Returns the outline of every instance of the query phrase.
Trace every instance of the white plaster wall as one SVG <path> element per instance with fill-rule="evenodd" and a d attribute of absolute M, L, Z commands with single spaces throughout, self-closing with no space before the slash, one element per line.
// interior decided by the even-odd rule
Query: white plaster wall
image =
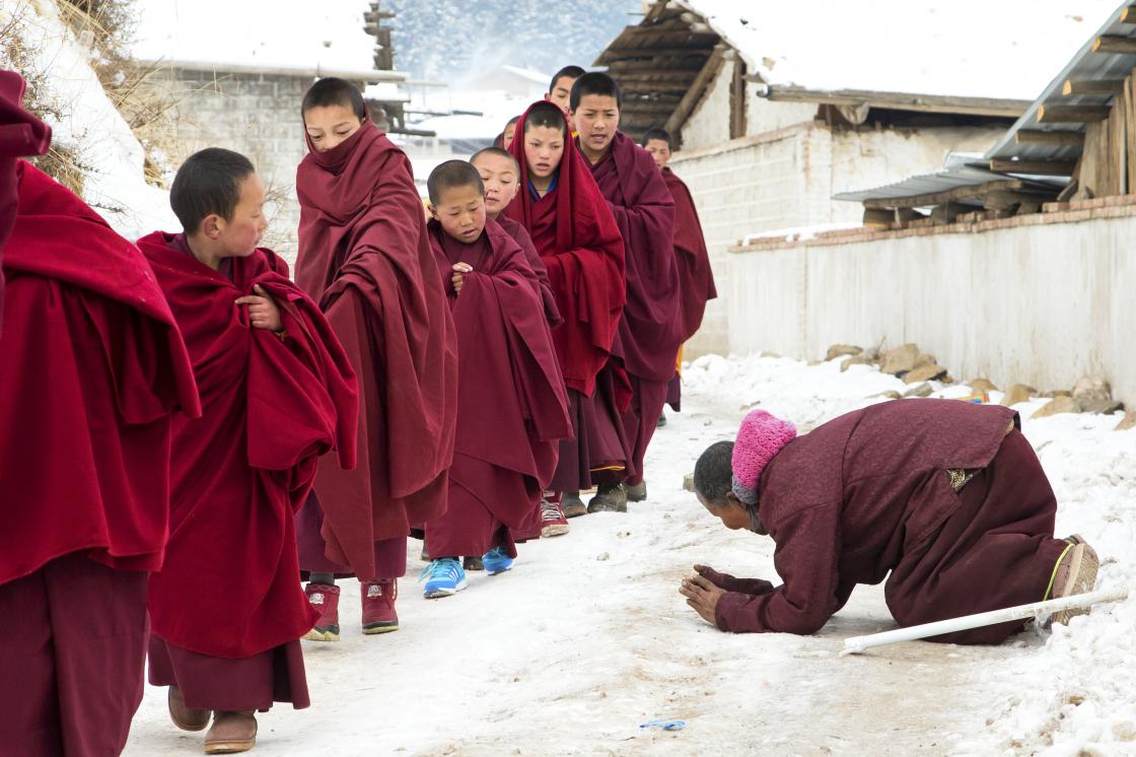
<path fill-rule="evenodd" d="M 935 234 L 846 244 L 739 253 L 731 256 L 731 348 L 744 353 L 769 349 L 803 359 L 820 359 L 832 343 L 874 344 L 916 342 L 961 380 L 984 375 L 1001 385 L 1023 382 L 1043 390 L 1070 388 L 1081 375 L 1107 376 L 1118 399 L 1136 404 L 1136 328 L 1131 293 L 1136 291 L 1136 255 L 1132 254 L 1130 240 L 1136 237 L 1136 216 L 1071 223 L 1037 224 L 975 233 Z"/>
<path fill-rule="evenodd" d="M 730 140 L 730 86 L 734 62 L 726 61 L 681 129 L 683 149 L 689 151 L 701 149 L 721 144 Z"/>
<path fill-rule="evenodd" d="M 819 107 L 815 104 L 771 101 L 756 94 L 756 90 L 760 85 L 751 82 L 746 84 L 746 135 L 755 135 L 799 124 L 811 122 L 815 119 Z"/>

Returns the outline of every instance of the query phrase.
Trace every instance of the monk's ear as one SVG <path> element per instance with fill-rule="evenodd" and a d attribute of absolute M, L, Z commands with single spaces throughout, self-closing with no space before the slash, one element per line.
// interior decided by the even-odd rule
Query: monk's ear
<path fill-rule="evenodd" d="M 435 220 L 439 220 L 437 210 L 433 204 L 428 202 L 426 205 L 426 208 L 429 216 Z"/>
<path fill-rule="evenodd" d="M 739 499 L 735 493 L 732 490 L 727 492 L 724 499 L 729 506 L 740 508 L 745 510 L 746 508 L 745 504 Z"/>
<path fill-rule="evenodd" d="M 206 237 L 212 240 L 218 239 L 224 229 L 225 223 L 223 218 L 217 214 L 210 214 L 201 221 L 200 230 Z"/>

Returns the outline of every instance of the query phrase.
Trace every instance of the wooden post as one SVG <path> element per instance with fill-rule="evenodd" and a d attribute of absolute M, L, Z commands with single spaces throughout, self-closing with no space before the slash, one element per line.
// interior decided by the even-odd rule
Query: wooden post
<path fill-rule="evenodd" d="M 1091 123 L 1103 121 L 1109 116 L 1110 106 L 1067 106 L 1043 104 L 1038 109 L 1037 119 L 1039 123 Z"/>
<path fill-rule="evenodd" d="M 990 170 L 995 172 L 1021 174 L 1060 176 L 1071 176 L 1074 166 L 1074 161 L 1017 161 L 1005 159 L 991 159 L 990 164 Z"/>
<path fill-rule="evenodd" d="M 1062 88 L 1062 95 L 1066 96 L 1089 95 L 1101 95 L 1114 96 L 1122 93 L 1125 85 L 1124 80 L 1094 80 L 1090 79 L 1080 80 L 1070 80 L 1065 81 Z"/>
<path fill-rule="evenodd" d="M 1037 144 L 1083 148 L 1085 136 L 1082 132 L 1072 131 L 1051 131 L 1029 130 L 1019 130 L 1015 135 L 1015 143 L 1020 144 Z"/>
<path fill-rule="evenodd" d="M 1095 53 L 1103 53 L 1136 54 L 1136 38 L 1116 35 L 1104 35 L 1094 40 L 1091 50 Z"/>

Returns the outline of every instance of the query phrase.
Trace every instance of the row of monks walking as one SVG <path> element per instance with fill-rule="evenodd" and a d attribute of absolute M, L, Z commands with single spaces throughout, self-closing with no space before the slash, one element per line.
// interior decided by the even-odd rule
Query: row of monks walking
<path fill-rule="evenodd" d="M 714 285 L 697 215 L 685 185 L 668 169 L 670 137 L 655 129 L 641 147 L 619 131 L 621 90 L 609 76 L 569 66 L 556 74 L 546 97 L 507 125 L 496 146 L 438 166 L 429 176 L 426 217 L 407 156 L 370 121 L 361 93 L 347 81 L 316 81 L 300 105 L 309 150 L 296 172 L 301 213 L 296 270 L 259 243 L 265 231 L 265 188 L 248 158 L 218 146 L 187 158 L 171 186 L 170 203 L 182 229 L 125 241 L 79 198 L 19 157 L 44 153 L 51 131 L 20 106 L 23 84 L 11 71 L 0 77 L 0 240 L 4 277 L 0 347 L 0 611 L 0 679 L 21 684 L 0 688 L 0 753 L 100 755 L 120 753 L 142 694 L 144 660 L 151 684 L 168 687 L 169 715 L 178 728 L 205 731 L 206 753 L 242 752 L 256 744 L 256 714 L 279 702 L 310 705 L 300 641 L 335 642 L 344 616 L 371 635 L 398 630 L 398 579 L 406 573 L 408 534 L 423 538 L 425 597 L 450 597 L 465 587 L 473 571 L 508 572 L 522 542 L 567 534 L 570 518 L 645 501 L 644 458 L 667 401 L 678 410 L 680 347 L 698 328 Z M 360 616 L 339 607 L 339 580 L 352 575 L 362 583 Z"/>

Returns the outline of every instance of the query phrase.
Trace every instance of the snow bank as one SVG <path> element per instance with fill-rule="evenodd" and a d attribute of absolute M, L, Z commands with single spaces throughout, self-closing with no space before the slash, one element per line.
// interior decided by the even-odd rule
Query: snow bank
<path fill-rule="evenodd" d="M 1034 100 L 1055 75 L 1120 4 L 1119 0 L 1035 0 L 1030 3 L 981 0 L 952 0 L 948 2 L 913 2 L 909 0 L 876 0 L 852 3 L 845 0 L 813 0 L 794 2 L 739 3 L 734 0 L 683 0 L 680 4 L 705 17 L 712 28 L 740 52 L 749 70 L 771 85 L 794 85 L 816 90 L 854 89 L 887 92 Z"/>
<path fill-rule="evenodd" d="M 320 4 L 301 0 L 277 0 L 271 4 L 225 0 L 140 0 L 135 4 L 138 21 L 131 55 L 139 60 L 172 60 L 205 63 L 251 65 L 308 70 L 370 71 L 374 69 L 375 38 L 365 33 L 363 15 L 369 8 L 367 0 L 337 0 Z"/>
<path fill-rule="evenodd" d="M 45 95 L 63 115 L 62 119 L 46 118 L 53 130 L 53 145 L 71 148 L 85 169 L 84 198 L 120 233 L 132 239 L 157 228 L 177 228 L 175 219 L 168 206 L 168 193 L 147 184 L 144 178 L 144 151 L 127 124 L 108 97 L 90 64 L 91 51 L 80 46 L 62 20 L 55 3 L 45 0 L 34 4 L 0 7 L 0 26 L 11 23 L 14 12 L 17 32 L 34 53 L 34 65 L 38 72 L 46 72 Z"/>

